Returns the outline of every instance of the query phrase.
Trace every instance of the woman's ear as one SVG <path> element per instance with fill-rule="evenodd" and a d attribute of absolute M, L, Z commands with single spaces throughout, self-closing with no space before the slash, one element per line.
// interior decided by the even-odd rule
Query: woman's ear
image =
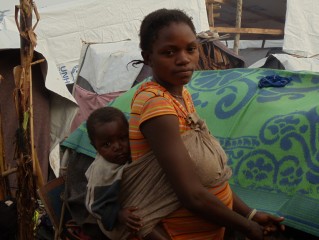
<path fill-rule="evenodd" d="M 150 56 L 149 52 L 145 51 L 142 51 L 141 54 L 143 58 L 144 62 L 144 64 L 150 66 Z"/>

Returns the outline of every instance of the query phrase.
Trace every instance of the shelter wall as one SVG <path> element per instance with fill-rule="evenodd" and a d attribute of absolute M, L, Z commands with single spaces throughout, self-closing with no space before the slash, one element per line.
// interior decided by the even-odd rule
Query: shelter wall
<path fill-rule="evenodd" d="M 13 68 L 20 64 L 20 53 L 18 49 L 5 50 L 0 51 L 0 74 L 4 78 L 0 84 L 0 113 L 2 117 L 5 155 L 6 163 L 15 168 L 14 152 L 15 146 L 15 133 L 18 127 L 18 120 L 14 102 L 14 91 L 15 87 L 13 73 Z M 35 145 L 43 176 L 45 183 L 48 177 L 48 164 L 50 145 L 50 107 L 49 92 L 45 87 L 44 77 L 41 72 L 39 64 L 32 66 L 32 74 L 34 113 L 34 129 Z M 11 180 L 11 185 L 15 185 L 14 180 Z"/>

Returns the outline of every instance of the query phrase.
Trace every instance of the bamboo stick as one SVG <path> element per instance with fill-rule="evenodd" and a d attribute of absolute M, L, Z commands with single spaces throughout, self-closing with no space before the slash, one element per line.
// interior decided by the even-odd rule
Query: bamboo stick
<path fill-rule="evenodd" d="M 31 66 L 32 60 L 31 58 L 30 65 L 30 73 L 29 80 L 30 78 L 29 89 L 29 111 L 30 115 L 29 120 L 30 136 L 31 150 L 31 154 L 33 175 L 36 176 L 37 176 L 36 169 L 37 171 L 36 164 L 35 146 L 34 139 L 34 120 L 33 115 L 34 117 L 33 104 L 33 100 L 32 81 L 32 75 Z M 33 56 L 33 53 L 32 54 Z"/>
<path fill-rule="evenodd" d="M 206 0 L 206 3 L 210 4 L 217 3 L 226 3 L 227 0 Z"/>
<path fill-rule="evenodd" d="M 42 171 L 40 166 L 39 161 L 37 154 L 37 153 L 38 152 L 34 151 L 35 156 L 34 160 L 35 166 L 36 177 L 37 187 L 39 188 L 43 186 L 44 186 L 44 181 Z"/>
<path fill-rule="evenodd" d="M 4 172 L 5 170 L 5 153 L 4 144 L 3 133 L 2 122 L 2 118 L 1 107 L 0 109 L 0 173 Z"/>
<path fill-rule="evenodd" d="M 32 70 L 31 66 L 33 58 L 34 48 L 36 44 L 36 37 L 33 31 L 36 25 L 32 29 L 32 14 L 34 7 L 32 0 L 20 0 L 20 5 L 16 6 L 15 15 L 16 24 L 20 34 L 20 58 L 21 62 L 20 66 L 15 67 L 14 72 L 15 81 L 18 92 L 15 97 L 17 111 L 19 120 L 19 124 L 17 138 L 17 145 L 15 154 L 17 161 L 17 183 L 18 181 L 17 198 L 18 221 L 19 227 L 19 240 L 27 240 L 35 238 L 33 233 L 35 224 L 33 218 L 36 206 L 36 186 L 35 182 L 36 174 L 36 157 L 34 145 L 33 113 L 32 86 Z M 20 21 L 18 21 L 18 13 L 20 9 Z M 36 15 L 38 21 L 38 12 L 35 10 Z"/>
<path fill-rule="evenodd" d="M 273 35 L 282 35 L 284 34 L 284 30 L 282 29 L 273 29 L 255 28 L 244 28 L 226 27 L 210 27 L 210 30 L 215 31 L 216 31 L 219 33 L 231 33 L 250 34 L 256 34 Z"/>
<path fill-rule="evenodd" d="M 10 169 L 9 169 L 5 171 L 3 171 L 0 176 L 0 177 L 4 177 L 9 176 L 9 175 L 17 172 L 17 168 L 12 168 Z"/>
<path fill-rule="evenodd" d="M 208 3 L 206 2 L 207 17 L 208 17 L 209 26 L 214 26 L 214 18 L 213 7 L 213 3 Z"/>
<path fill-rule="evenodd" d="M 3 137 L 2 125 L 2 121 L 1 108 L 0 109 L 0 199 L 1 201 L 5 200 L 6 190 L 6 182 L 3 178 L 3 174 L 5 171 L 5 153 Z M 1 74 L 0 77 L 1 79 Z"/>
<path fill-rule="evenodd" d="M 242 11 L 242 8 L 243 0 L 237 0 L 236 18 L 236 29 L 241 28 Z M 240 37 L 240 33 L 236 33 L 234 43 L 234 51 L 235 51 L 237 55 L 238 53 Z"/>

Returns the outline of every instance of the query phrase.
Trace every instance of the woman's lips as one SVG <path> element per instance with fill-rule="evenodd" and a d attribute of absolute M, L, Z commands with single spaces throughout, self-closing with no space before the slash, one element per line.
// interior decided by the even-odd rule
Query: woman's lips
<path fill-rule="evenodd" d="M 181 71 L 177 71 L 176 70 L 175 75 L 182 77 L 188 77 L 192 75 L 193 74 L 193 70 L 183 70 Z"/>

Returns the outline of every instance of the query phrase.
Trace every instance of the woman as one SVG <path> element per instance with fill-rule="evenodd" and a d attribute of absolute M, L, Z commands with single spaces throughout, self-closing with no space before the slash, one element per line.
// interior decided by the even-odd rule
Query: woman
<path fill-rule="evenodd" d="M 140 46 L 144 63 L 152 68 L 153 74 L 152 82 L 142 84 L 133 98 L 129 125 L 132 160 L 135 161 L 141 158 L 151 151 L 155 154 L 156 158 L 167 177 L 183 208 L 177 210 L 162 220 L 162 225 L 171 239 L 223 239 L 225 227 L 230 227 L 241 232 L 251 239 L 257 240 L 262 239 L 264 235 L 277 229 L 280 222 L 285 220 L 281 217 L 277 217 L 249 208 L 236 194 L 231 191 L 227 178 L 214 187 L 208 188 L 204 186 L 201 177 L 195 170 L 195 166 L 183 142 L 181 135 L 191 130 L 188 117 L 196 112 L 190 95 L 184 87 L 191 79 L 193 72 L 197 66 L 199 58 L 198 45 L 195 28 L 190 17 L 180 10 L 173 10 L 161 9 L 147 15 L 142 22 L 140 30 Z M 223 175 L 227 170 L 227 166 L 223 166 L 224 162 L 220 161 L 219 171 L 212 172 L 212 176 Z M 215 160 L 222 159 L 225 152 L 221 152 Z"/>

